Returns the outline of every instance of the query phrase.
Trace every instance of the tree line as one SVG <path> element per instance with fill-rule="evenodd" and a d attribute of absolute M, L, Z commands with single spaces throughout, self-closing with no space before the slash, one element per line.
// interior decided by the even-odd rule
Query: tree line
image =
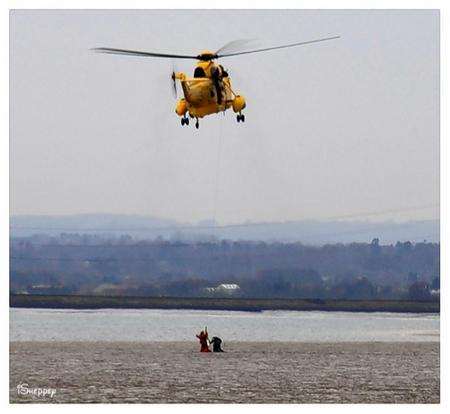
<path fill-rule="evenodd" d="M 40 236 L 12 239 L 10 253 L 10 289 L 15 293 L 128 295 L 147 296 L 201 296 L 224 295 L 207 288 L 224 283 L 238 284 L 241 288 L 232 294 L 246 297 L 271 298 L 402 299 L 425 300 L 438 299 L 440 280 L 439 244 L 402 242 L 383 246 L 377 238 L 368 243 L 332 244 L 314 246 L 297 243 L 237 241 L 179 242 L 160 239 L 137 241 L 128 236 L 112 238 L 74 234 L 62 234 L 56 237 Z"/>

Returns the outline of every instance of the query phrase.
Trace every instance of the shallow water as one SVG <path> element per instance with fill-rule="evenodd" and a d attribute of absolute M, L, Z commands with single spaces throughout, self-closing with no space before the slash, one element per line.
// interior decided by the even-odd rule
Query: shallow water
<path fill-rule="evenodd" d="M 369 313 L 277 311 L 252 312 L 190 310 L 130 310 L 122 309 L 76 310 L 20 309 L 14 307 L 10 312 L 10 341 L 129 341 L 142 342 L 165 341 L 193 341 L 197 332 L 207 325 L 210 335 L 221 336 L 225 341 L 244 341 L 341 342 L 439 342 L 439 330 L 440 318 L 438 314 Z"/>

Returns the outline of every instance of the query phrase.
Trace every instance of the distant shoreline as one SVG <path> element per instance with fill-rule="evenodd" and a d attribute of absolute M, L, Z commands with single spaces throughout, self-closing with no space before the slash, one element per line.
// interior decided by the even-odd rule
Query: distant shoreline
<path fill-rule="evenodd" d="M 440 313 L 440 303 L 427 301 L 377 300 L 348 300 L 294 299 L 258 299 L 236 298 L 212 298 L 156 297 L 130 297 L 74 295 L 40 295 L 10 294 L 10 308 L 73 309 L 103 309 L 107 308 L 118 309 L 176 309 L 246 311 L 257 312 L 268 310 L 320 311 L 371 312 L 429 313 Z"/>

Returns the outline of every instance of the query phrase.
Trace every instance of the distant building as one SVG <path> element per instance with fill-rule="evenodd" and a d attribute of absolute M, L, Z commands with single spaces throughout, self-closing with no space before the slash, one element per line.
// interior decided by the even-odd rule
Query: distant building
<path fill-rule="evenodd" d="M 213 294 L 221 294 L 232 295 L 238 293 L 240 290 L 240 286 L 236 284 L 221 284 L 216 287 L 207 287 L 204 289 L 206 293 Z"/>
<path fill-rule="evenodd" d="M 40 284 L 38 285 L 34 285 L 30 286 L 26 289 L 26 293 L 28 294 L 43 295 L 60 295 L 69 294 L 73 293 L 71 288 L 69 287 L 65 287 L 62 285 L 52 285 Z"/>
<path fill-rule="evenodd" d="M 240 286 L 236 284 L 219 284 L 221 285 L 217 286 L 216 291 L 220 291 L 230 293 L 237 292 L 240 288 Z"/>
<path fill-rule="evenodd" d="M 19 290 L 17 291 L 12 291 L 11 293 L 19 295 L 27 295 L 30 293 L 26 290 Z"/>

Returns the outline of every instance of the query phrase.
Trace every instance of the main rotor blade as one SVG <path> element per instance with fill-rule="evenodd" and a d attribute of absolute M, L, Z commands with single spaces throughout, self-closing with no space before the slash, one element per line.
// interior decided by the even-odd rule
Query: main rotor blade
<path fill-rule="evenodd" d="M 238 39 L 229 42 L 223 46 L 214 53 L 217 55 L 223 53 L 229 53 L 238 52 L 241 48 L 247 44 L 256 40 L 257 39 Z"/>
<path fill-rule="evenodd" d="M 260 52 L 273 50 L 277 49 L 288 48 L 298 46 L 315 43 L 331 40 L 336 39 L 341 37 L 339 36 L 334 36 L 332 37 L 324 38 L 307 41 L 290 44 L 272 47 L 252 50 L 232 53 L 218 54 L 217 53 L 217 58 L 220 58 L 240 55 Z"/>
<path fill-rule="evenodd" d="M 134 50 L 120 49 L 112 48 L 101 47 L 97 48 L 90 49 L 98 53 L 122 55 L 134 56 L 147 57 L 171 58 L 188 59 L 193 59 L 197 60 L 199 56 L 183 55 L 170 54 L 138 51 Z"/>

